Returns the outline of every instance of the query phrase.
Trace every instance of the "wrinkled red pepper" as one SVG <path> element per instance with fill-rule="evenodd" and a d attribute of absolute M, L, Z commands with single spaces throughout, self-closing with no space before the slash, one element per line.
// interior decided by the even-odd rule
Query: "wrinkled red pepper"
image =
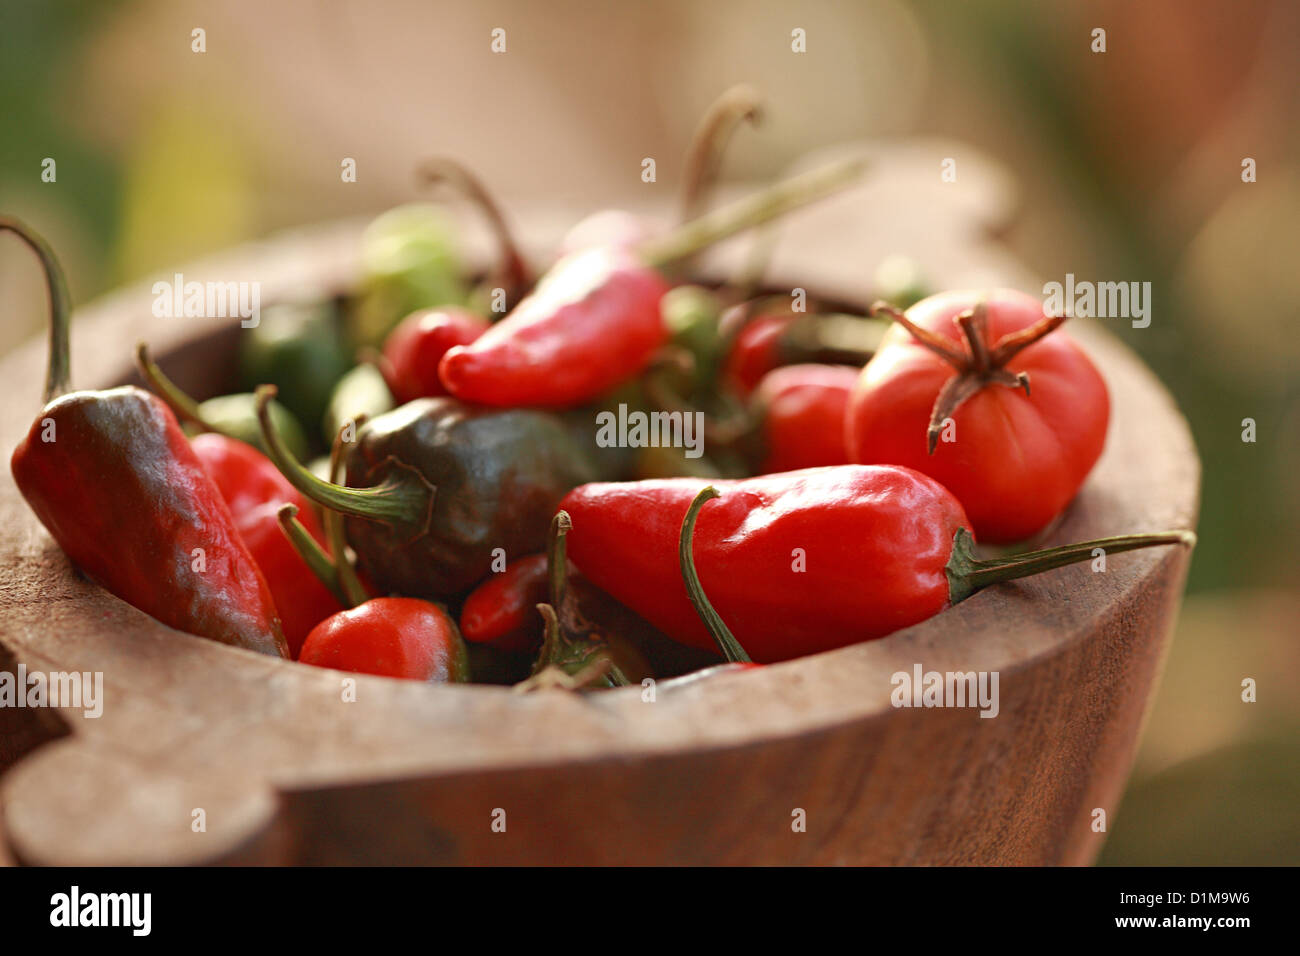
<path fill-rule="evenodd" d="M 118 597 L 171 627 L 238 647 L 286 657 L 287 646 L 268 586 L 235 526 L 230 510 L 165 403 L 135 386 L 99 391 L 68 391 L 68 298 L 61 270 L 50 248 L 24 224 L 0 217 L 0 228 L 18 234 L 42 259 L 51 296 L 51 353 L 45 406 L 12 456 L 11 467 L 18 489 L 75 566 Z"/>

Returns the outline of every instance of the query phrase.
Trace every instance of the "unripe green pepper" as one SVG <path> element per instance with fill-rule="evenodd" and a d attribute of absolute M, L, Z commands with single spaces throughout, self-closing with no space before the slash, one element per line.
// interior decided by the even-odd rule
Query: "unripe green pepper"
<path fill-rule="evenodd" d="M 695 363 L 694 381 L 706 383 L 713 381 L 723 353 L 723 341 L 719 330 L 723 306 L 712 291 L 697 285 L 682 285 L 671 289 L 660 301 L 660 311 L 673 343 L 689 352 Z"/>
<path fill-rule="evenodd" d="M 396 403 L 382 373 L 373 364 L 363 363 L 350 370 L 339 380 L 329 401 L 322 425 L 326 442 L 331 443 L 342 427 L 348 422 L 362 417 L 373 419 L 393 409 Z"/>
<path fill-rule="evenodd" d="M 214 431 L 243 441 L 266 452 L 256 412 L 255 396 L 249 392 L 214 397 L 198 404 L 198 413 L 207 429 L 191 425 L 186 427 L 186 432 Z M 300 458 L 310 454 L 310 444 L 302 426 L 289 410 L 277 401 L 272 403 L 270 413 L 287 446 Z"/>
<path fill-rule="evenodd" d="M 147 385 L 154 390 L 173 411 L 186 433 L 191 436 L 205 432 L 215 432 L 247 443 L 266 453 L 257 412 L 256 399 L 252 393 L 241 393 L 219 396 L 197 403 L 165 375 L 151 357 L 147 345 L 139 343 L 136 352 L 137 369 Z M 301 425 L 287 409 L 276 400 L 269 404 L 268 413 L 286 445 L 296 456 L 303 457 L 310 453 L 310 444 Z"/>
<path fill-rule="evenodd" d="M 464 305 L 468 292 L 449 220 L 439 207 L 429 204 L 409 204 L 394 208 L 376 218 L 367 228 L 362 237 L 360 290 L 351 317 L 351 333 L 354 344 L 377 347 L 402 318 L 417 310 L 447 305 Z"/>
<path fill-rule="evenodd" d="M 352 365 L 343 341 L 340 320 L 332 303 L 283 303 L 264 308 L 258 326 L 241 331 L 240 374 L 245 388 L 252 389 L 263 383 L 277 386 L 280 402 L 309 428 L 321 421 L 335 383 Z"/>

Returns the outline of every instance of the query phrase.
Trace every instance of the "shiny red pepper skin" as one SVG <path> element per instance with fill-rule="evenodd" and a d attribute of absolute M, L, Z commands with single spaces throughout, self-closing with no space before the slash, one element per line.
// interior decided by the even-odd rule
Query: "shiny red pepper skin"
<path fill-rule="evenodd" d="M 12 456 L 11 467 L 17 486 L 47 529 L 77 567 L 113 594 L 171 627 L 230 645 L 282 657 L 289 655 L 269 587 L 235 526 L 230 510 L 165 403 L 139 388 L 125 387 L 100 392 L 76 391 L 48 403 Z M 47 422 L 53 422 L 55 441 L 42 441 Z M 195 570 L 196 549 L 202 549 L 205 570 Z"/>
<path fill-rule="evenodd" d="M 288 481 L 262 452 L 245 442 L 212 432 L 206 432 L 191 438 L 191 447 L 217 486 L 233 515 L 238 519 L 254 509 L 269 503 L 290 503 L 298 506 L 300 519 L 309 527 L 319 529 L 311 503 Z"/>
<path fill-rule="evenodd" d="M 255 508 L 236 518 L 236 527 L 265 578 L 280 616 L 290 655 L 296 659 L 307 636 L 317 624 L 345 609 L 312 572 L 282 531 L 277 516 L 279 504 L 271 502 Z M 325 546 L 324 536 L 315 517 L 309 511 L 300 511 L 297 516 L 320 545 Z"/>
<path fill-rule="evenodd" d="M 512 312 L 471 345 L 454 347 L 444 356 L 440 368 L 441 381 L 453 395 L 465 401 L 496 406 L 573 407 L 599 395 L 640 372 L 669 337 L 660 313 L 660 300 L 670 287 L 657 271 L 641 262 L 631 250 L 600 246 L 562 259 Z"/>
<path fill-rule="evenodd" d="M 296 658 L 309 631 L 324 619 L 344 609 L 306 565 L 281 530 L 277 516 L 280 505 L 291 502 L 299 507 L 298 519 L 323 548 L 326 544 L 323 530 L 307 499 L 284 478 L 267 457 L 247 443 L 214 433 L 203 433 L 192 439 L 191 446 L 221 492 L 232 513 L 237 530 L 265 578 L 280 617 L 290 656 Z"/>
<path fill-rule="evenodd" d="M 931 617 L 949 604 L 949 583 L 945 573 L 957 528 L 970 526 L 958 501 L 937 482 L 909 469 L 842 465 L 733 481 L 707 481 L 689 478 L 585 485 L 572 490 L 560 506 L 571 515 L 574 529 L 568 536 L 569 554 L 593 582 L 679 642 L 708 649 L 713 642 L 688 599 L 678 564 L 678 535 L 692 498 L 709 483 L 723 494 L 703 507 L 695 530 L 694 559 L 701 582 L 714 607 L 755 662 L 770 663 L 877 638 Z"/>
<path fill-rule="evenodd" d="M 372 599 L 354 608 L 337 613 L 319 624 L 309 635 L 299 656 L 299 662 L 348 671 L 435 683 L 468 681 L 467 650 L 454 622 L 438 605 L 417 599 L 384 597 Z"/>
<path fill-rule="evenodd" d="M 763 453 L 760 473 L 770 473 L 849 463 L 845 438 L 845 425 L 849 401 L 859 376 L 859 369 L 841 365 L 801 364 L 774 369 L 761 379 L 753 395 L 760 423 Z"/>
<path fill-rule="evenodd" d="M 439 377 L 439 366 L 444 355 L 454 346 L 471 344 L 492 326 L 481 317 L 464 309 L 445 307 L 417 312 L 406 317 L 385 340 L 382 354 L 386 360 L 383 369 L 385 380 L 399 405 L 423 397 L 431 397 L 448 394 Z"/>
<path fill-rule="evenodd" d="M 535 650 L 541 642 L 543 623 L 535 605 L 548 601 L 547 559 L 545 554 L 533 554 L 510 562 L 504 571 L 491 575 L 471 592 L 463 603 L 460 618 L 461 633 L 468 642 L 488 644 L 500 650 L 518 652 Z"/>
<path fill-rule="evenodd" d="M 740 396 L 748 396 L 767 373 L 782 365 L 781 337 L 799 316 L 788 314 L 759 315 L 749 321 L 736 333 L 723 365 L 723 381 Z"/>

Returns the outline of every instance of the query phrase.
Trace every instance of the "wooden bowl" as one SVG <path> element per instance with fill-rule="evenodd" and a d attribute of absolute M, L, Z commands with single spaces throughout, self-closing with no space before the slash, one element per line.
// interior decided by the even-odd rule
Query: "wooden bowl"
<path fill-rule="evenodd" d="M 102 718 L 86 718 L 78 711 L 0 709 L 0 796 L 9 851 L 17 861 L 46 864 L 184 863 L 1081 864 L 1093 860 L 1103 841 L 1094 810 L 1115 813 L 1179 602 L 1189 557 L 1186 549 L 1164 548 L 1114 556 L 1105 574 L 1074 566 L 984 591 L 952 610 L 888 638 L 741 674 L 725 674 L 645 701 L 639 687 L 582 696 L 557 691 L 526 695 L 486 686 L 433 687 L 359 676 L 356 702 L 342 701 L 342 674 L 248 653 L 170 630 L 79 577 L 21 499 L 6 469 L 0 484 L 0 553 L 5 585 L 0 612 L 0 669 L 103 672 L 106 692 Z M 1081 321 L 1071 330 L 1093 355 L 1110 385 L 1114 416 L 1105 454 L 1078 498 L 1044 543 L 1195 525 L 1200 466 L 1185 422 L 1153 376 L 1113 338 Z M 132 345 L 146 338 L 173 374 L 198 394 L 213 394 L 231 376 L 237 332 L 233 320 L 154 319 L 147 285 L 84 308 L 73 330 L 76 384 L 95 388 L 129 379 Z M 356 230 L 350 224 L 243 247 L 223 259 L 184 270 L 186 279 L 260 278 L 264 303 L 280 296 L 346 288 L 353 276 Z M 919 664 L 926 670 L 1000 672 L 1000 714 L 985 720 L 972 709 L 894 709 L 890 676 Z M 38 409 L 45 345 L 35 340 L 0 362 L 11 399 L 0 412 L 2 445 L 12 449 Z M 808 252 L 780 266 L 799 285 L 839 300 L 860 300 L 864 290 L 845 264 Z"/>

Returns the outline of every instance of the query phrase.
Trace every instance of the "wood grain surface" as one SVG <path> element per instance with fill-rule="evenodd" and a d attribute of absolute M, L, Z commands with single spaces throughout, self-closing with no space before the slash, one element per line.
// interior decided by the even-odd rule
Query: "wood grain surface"
<path fill-rule="evenodd" d="M 557 691 L 521 696 L 493 686 L 432 687 L 359 675 L 356 702 L 342 701 L 342 674 L 243 652 L 170 630 L 80 578 L 22 501 L 6 468 L 0 479 L 0 670 L 102 671 L 106 702 L 98 720 L 74 711 L 0 709 L 0 805 L 9 855 L 23 863 L 614 863 L 1086 864 L 1106 837 L 1091 828 L 1094 807 L 1113 818 L 1166 649 L 1190 554 L 1174 547 L 1115 556 L 1104 575 L 1078 565 L 987 590 L 923 624 L 870 643 L 659 693 L 651 704 L 636 687 L 581 697 Z M 1103 330 L 1078 321 L 1071 329 L 1095 358 L 1111 389 L 1113 416 L 1106 452 L 1081 494 L 1043 543 L 1195 525 L 1200 469 L 1187 425 L 1151 373 Z M 211 393 L 230 375 L 238 331 L 233 320 L 153 319 L 147 283 L 83 308 L 73 328 L 74 381 L 85 388 L 127 380 L 133 343 L 145 338 L 186 386 Z M 774 280 L 853 302 L 869 294 L 855 240 L 878 243 L 873 186 L 796 217 L 776 259 Z M 263 299 L 346 288 L 355 269 L 357 223 L 348 223 L 275 238 L 183 270 L 187 279 L 260 279 Z M 926 670 L 1000 672 L 1000 715 L 984 720 L 972 709 L 894 709 L 890 676 L 919 664 Z M 0 444 L 11 450 L 38 410 L 45 344 L 36 340 L 0 361 L 11 400 L 0 407 Z M 975 250 L 935 278 L 976 275 L 1036 288 L 974 224 L 954 214 Z M 204 833 L 191 828 L 198 807 L 207 815 Z M 553 233 L 552 225 L 532 223 L 531 238 Z M 806 814 L 806 833 L 791 828 L 797 810 Z M 949 221 L 940 216 L 923 228 L 940 231 Z"/>

